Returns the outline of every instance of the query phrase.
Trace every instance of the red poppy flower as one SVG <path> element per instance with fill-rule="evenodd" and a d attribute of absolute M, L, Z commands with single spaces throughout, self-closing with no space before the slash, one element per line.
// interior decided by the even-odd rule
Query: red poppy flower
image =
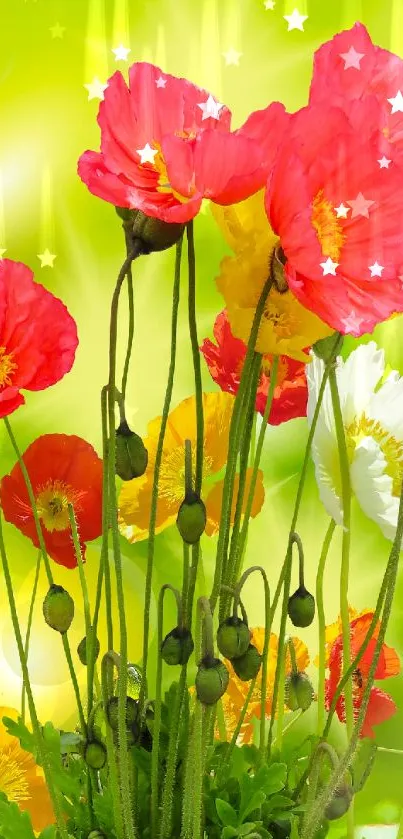
<path fill-rule="evenodd" d="M 78 342 L 76 325 L 63 303 L 41 285 L 33 281 L 33 273 L 26 265 L 3 258 L 0 262 L 0 418 L 9 415 L 25 402 L 21 389 L 36 391 L 45 389 L 60 380 L 72 367 Z"/>
<path fill-rule="evenodd" d="M 374 737 L 373 726 L 385 721 L 396 712 L 396 705 L 391 697 L 376 687 L 372 687 L 368 706 L 360 736 L 365 737 Z M 379 622 L 368 646 L 353 677 L 353 703 L 355 719 L 358 716 L 379 633 Z M 328 665 L 330 672 L 330 677 L 326 683 L 326 703 L 329 708 L 342 674 L 342 664 L 343 646 L 342 635 L 338 635 L 331 648 Z M 396 651 L 383 643 L 374 679 L 385 679 L 400 673 L 400 662 Z M 363 643 L 374 613 L 370 612 L 365 612 L 350 622 L 351 651 L 352 657 L 356 656 Z M 340 697 L 336 706 L 337 715 L 341 721 L 345 723 L 345 714 L 344 697 Z"/>
<path fill-rule="evenodd" d="M 246 344 L 232 335 L 226 309 L 217 316 L 214 326 L 214 335 L 217 345 L 209 339 L 204 340 L 201 349 L 213 379 L 219 386 L 221 390 L 235 395 L 238 391 L 241 373 L 246 354 Z M 307 385 L 305 371 L 305 364 L 283 355 L 280 357 L 275 390 L 269 420 L 270 425 L 277 425 L 296 417 L 306 416 L 307 400 Z M 262 367 L 256 399 L 256 410 L 263 415 L 265 410 L 270 383 L 270 373 L 273 357 L 269 355 L 264 355 L 262 361 Z"/>
<path fill-rule="evenodd" d="M 266 193 L 266 210 L 273 229 L 278 234 L 285 257 L 285 270 L 290 288 L 301 303 L 338 331 L 358 336 L 372 331 L 376 324 L 388 318 L 392 313 L 403 311 L 403 168 L 397 159 L 392 171 L 381 169 L 378 161 L 382 158 L 384 137 L 379 129 L 380 107 L 373 96 L 355 103 L 355 122 L 372 126 L 371 130 L 359 130 L 343 110 L 322 105 L 311 105 L 295 114 L 286 139 L 282 144 Z"/>
<path fill-rule="evenodd" d="M 91 192 L 119 207 L 139 209 L 148 215 L 169 222 L 185 222 L 196 216 L 204 196 L 219 204 L 235 203 L 254 193 L 264 185 L 278 145 L 288 120 L 283 105 L 274 103 L 262 111 L 252 113 L 241 128 L 230 133 L 231 112 L 222 103 L 218 102 L 206 91 L 195 86 L 186 80 L 166 74 L 154 65 L 138 62 L 129 69 L 129 88 L 120 72 L 116 72 L 109 80 L 104 99 L 99 108 L 98 122 L 101 129 L 101 152 L 86 151 L 79 159 L 78 173 Z"/>
<path fill-rule="evenodd" d="M 102 531 L 102 461 L 89 443 L 75 435 L 49 434 L 38 438 L 26 450 L 23 457 L 32 485 L 46 547 L 50 557 L 57 563 L 73 569 L 77 564 L 71 533 L 68 511 L 68 503 L 72 504 L 74 508 L 83 559 L 85 559 L 85 543 L 98 537 Z M 5 519 L 12 523 L 39 548 L 39 544 L 35 524 L 24 479 L 18 462 L 9 474 L 2 479 L 0 489 L 0 501 Z"/>

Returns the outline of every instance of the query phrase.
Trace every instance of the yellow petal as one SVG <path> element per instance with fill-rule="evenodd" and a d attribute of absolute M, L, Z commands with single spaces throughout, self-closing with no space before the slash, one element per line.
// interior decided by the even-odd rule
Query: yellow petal
<path fill-rule="evenodd" d="M 211 211 L 227 242 L 234 252 L 238 253 L 244 249 L 253 250 L 256 243 L 259 243 L 260 247 L 265 247 L 269 254 L 273 242 L 278 239 L 271 229 L 264 207 L 264 189 L 241 202 L 230 206 L 220 206 L 216 204 L 211 204 Z"/>
<path fill-rule="evenodd" d="M 220 522 L 224 481 L 220 479 L 210 491 L 205 501 L 207 514 L 206 534 L 212 536 L 218 533 Z M 258 474 L 251 512 L 251 518 L 256 517 L 262 508 L 264 501 L 263 473 L 258 469 Z M 239 475 L 235 475 L 234 490 L 231 513 L 231 523 L 233 525 L 239 485 Z M 252 469 L 248 467 L 246 478 L 244 499 L 242 510 L 244 514 L 251 482 L 252 473 Z"/>

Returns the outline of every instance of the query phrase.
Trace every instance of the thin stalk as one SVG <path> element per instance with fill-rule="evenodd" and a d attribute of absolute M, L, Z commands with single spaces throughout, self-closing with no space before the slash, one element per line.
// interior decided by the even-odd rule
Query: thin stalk
<path fill-rule="evenodd" d="M 316 584 L 316 604 L 318 620 L 318 647 L 319 651 L 318 682 L 317 701 L 318 711 L 317 728 L 318 736 L 321 736 L 325 722 L 325 680 L 326 658 L 326 623 L 324 606 L 323 587 L 323 583 L 325 566 L 331 542 L 336 526 L 334 520 L 331 520 L 326 533 L 321 552 L 317 571 Z"/>
<path fill-rule="evenodd" d="M 70 677 L 74 691 L 79 715 L 80 724 L 84 735 L 87 733 L 87 728 L 80 694 L 78 682 L 75 670 L 70 647 L 68 642 L 67 633 L 62 633 L 62 642 L 70 675 Z"/>
<path fill-rule="evenodd" d="M 277 658 L 272 700 L 272 710 L 270 722 L 267 749 L 268 756 L 270 756 L 272 744 L 275 716 L 280 695 L 282 664 L 282 657 L 286 631 L 286 626 L 288 611 L 288 603 L 290 592 L 292 565 L 292 554 L 293 536 L 293 532 L 290 537 L 285 563 L 285 569 L 282 610 L 278 642 L 278 646 L 279 654 Z M 271 616 L 271 621 L 274 614 L 272 605 Z M 280 707 L 277 711 L 281 714 Z"/>
<path fill-rule="evenodd" d="M 167 384 L 156 453 L 151 498 L 149 529 L 147 552 L 147 561 L 144 606 L 143 655 L 142 661 L 143 669 L 143 680 L 141 685 L 139 701 L 141 710 L 144 700 L 144 689 L 147 672 L 149 645 L 149 629 L 152 586 L 152 579 L 154 556 L 156 522 L 160 473 L 165 435 L 172 396 L 176 357 L 178 311 L 180 296 L 180 274 L 182 243 L 182 238 L 176 246 L 175 274 L 174 279 L 171 328 L 171 350 Z"/>
<path fill-rule="evenodd" d="M 281 740 L 285 736 L 292 727 L 297 723 L 303 712 L 300 708 L 299 708 L 290 721 L 282 728 L 281 735 Z M 281 749 L 277 736 L 273 742 L 273 749 Z"/>
<path fill-rule="evenodd" d="M 182 711 L 187 690 L 187 664 L 182 666 L 175 700 L 175 704 L 171 723 L 168 750 L 165 776 L 162 799 L 162 807 L 161 834 L 161 839 L 169 839 L 172 832 L 172 815 L 174 799 L 174 789 L 176 778 L 176 769 L 180 736 L 181 722 Z"/>
<path fill-rule="evenodd" d="M 85 574 L 75 515 L 73 506 L 69 502 L 68 507 L 69 518 L 72 534 L 73 544 L 78 565 L 83 601 L 85 622 L 86 640 L 87 679 L 87 713 L 90 714 L 93 702 L 93 694 L 91 678 L 91 674 L 88 668 L 88 662 L 93 658 L 93 649 L 95 642 L 91 625 L 91 615 L 88 589 Z"/>
<path fill-rule="evenodd" d="M 126 395 L 127 383 L 130 361 L 132 353 L 134 334 L 134 305 L 133 282 L 131 264 L 126 273 L 127 281 L 129 316 L 128 342 L 122 378 L 121 390 L 122 400 L 124 405 Z M 126 236 L 126 242 L 127 254 L 129 254 L 130 246 L 127 235 Z"/>
<path fill-rule="evenodd" d="M 119 782 L 115 749 L 113 739 L 112 730 L 109 724 L 107 716 L 107 712 L 109 697 L 109 684 L 112 680 L 112 676 L 108 677 L 108 668 L 112 669 L 114 663 L 114 659 L 112 651 L 104 655 L 101 666 L 101 676 L 102 692 L 106 730 L 106 742 L 108 765 L 108 785 L 111 792 L 113 813 L 114 817 L 114 828 L 116 833 L 117 839 L 125 839 L 125 836 L 119 786 Z"/>
<path fill-rule="evenodd" d="M 183 542 L 183 571 L 182 594 L 182 618 L 183 626 L 186 627 L 191 624 L 191 613 L 188 613 L 189 575 L 190 577 L 190 548 L 187 543 Z"/>
<path fill-rule="evenodd" d="M 194 240 L 193 221 L 189 221 L 186 227 L 188 247 L 188 312 L 189 330 L 191 343 L 195 384 L 196 428 L 197 435 L 196 448 L 195 491 L 200 496 L 202 486 L 203 466 L 204 436 L 204 420 L 200 352 L 197 332 L 196 311 L 196 270 Z"/>
<path fill-rule="evenodd" d="M 286 657 L 286 652 L 288 644 L 288 640 L 285 640 L 281 647 L 279 645 L 278 654 L 279 680 L 278 681 L 278 696 L 276 704 L 277 708 L 277 724 L 276 747 L 281 752 L 282 745 L 283 729 L 285 697 L 285 679 Z M 272 719 L 275 717 L 276 707 L 273 705 L 272 714 Z"/>
<path fill-rule="evenodd" d="M 33 616 L 34 607 L 36 599 L 42 555 L 41 551 L 39 549 L 38 553 L 35 574 L 33 589 L 30 604 L 28 618 L 24 652 L 25 658 L 28 664 L 29 647 Z M 23 723 L 25 723 L 25 704 L 26 696 L 25 685 L 23 681 L 21 700 L 21 715 Z"/>
<path fill-rule="evenodd" d="M 44 771 L 46 782 L 55 816 L 58 829 L 61 839 L 68 839 L 68 834 L 57 788 L 54 782 L 43 740 L 31 686 L 18 617 L 11 576 L 3 538 L 2 523 L 0 515 L 0 553 L 10 609 L 12 623 L 20 661 L 23 679 L 25 686 L 32 726 L 38 752 L 38 756 Z"/>
<path fill-rule="evenodd" d="M 240 733 L 253 692 L 255 687 L 256 681 L 256 676 L 251 682 L 244 704 L 238 718 L 237 724 L 232 736 L 229 747 L 225 755 L 225 763 L 229 764 L 232 753 L 236 745 L 238 737 Z"/>

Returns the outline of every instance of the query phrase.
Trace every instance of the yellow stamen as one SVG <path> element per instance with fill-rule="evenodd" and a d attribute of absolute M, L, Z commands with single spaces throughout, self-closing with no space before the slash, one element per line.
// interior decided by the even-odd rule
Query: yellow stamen
<path fill-rule="evenodd" d="M 403 477 L 403 442 L 396 439 L 388 430 L 384 429 L 378 421 L 368 418 L 364 413 L 359 419 L 355 419 L 346 429 L 346 436 L 350 462 L 352 461 L 356 447 L 364 437 L 372 437 L 378 444 L 383 454 L 386 461 L 385 473 L 392 478 L 393 483 L 392 488 L 392 494 L 398 498 L 400 495 Z"/>
<path fill-rule="evenodd" d="M 278 364 L 276 380 L 276 387 L 281 387 L 288 374 L 288 364 L 284 357 L 280 357 Z M 262 357 L 261 368 L 261 372 L 270 378 L 273 362 L 273 355 L 266 355 Z"/>
<path fill-rule="evenodd" d="M 39 515 L 46 529 L 51 532 L 55 530 L 59 531 L 66 530 L 70 526 L 69 522 L 68 505 L 70 502 L 76 511 L 80 508 L 80 500 L 85 493 L 73 489 L 72 487 L 60 480 L 49 480 L 46 485 L 41 488 L 36 500 Z"/>
<path fill-rule="evenodd" d="M 275 300 L 269 295 L 263 314 L 264 319 L 272 322 L 275 329 L 276 335 L 280 338 L 287 338 L 292 336 L 296 333 L 298 326 L 298 320 L 294 312 L 287 306 L 282 307 L 282 296 L 278 296 Z M 285 292 L 284 297 L 288 294 Z"/>
<path fill-rule="evenodd" d="M 172 194 L 180 203 L 186 203 L 190 200 L 189 197 L 184 196 L 174 190 L 169 182 L 167 170 L 165 162 L 160 145 L 153 141 L 153 147 L 158 149 L 159 153 L 154 160 L 154 166 L 159 175 L 157 190 L 159 192 Z M 191 195 L 193 195 L 195 191 L 194 182 L 190 189 Z"/>
<path fill-rule="evenodd" d="M 6 354 L 6 347 L 0 347 L 0 388 L 3 387 L 10 386 L 12 383 L 12 375 L 17 368 L 17 364 L 12 360 L 13 354 Z"/>
<path fill-rule="evenodd" d="M 184 446 L 177 446 L 166 454 L 162 460 L 159 485 L 159 495 L 165 498 L 168 502 L 180 504 L 183 500 L 185 492 L 185 469 Z M 203 460 L 203 472 L 204 478 L 208 478 L 212 473 L 212 460 L 205 452 Z M 193 483 L 195 476 L 195 461 L 192 455 L 192 461 Z M 192 443 L 192 449 L 195 449 L 195 443 Z"/>
<path fill-rule="evenodd" d="M 26 772 L 24 765 L 30 758 L 21 751 L 18 743 L 0 751 L 0 791 L 7 795 L 10 801 L 17 802 L 25 801 L 30 799 L 29 787 Z"/>
<path fill-rule="evenodd" d="M 332 204 L 324 198 L 324 192 L 322 188 L 314 198 L 312 205 L 312 213 L 311 220 L 314 227 L 324 256 L 329 257 L 335 261 L 339 261 L 340 253 L 346 239 L 342 226 L 334 211 Z"/>

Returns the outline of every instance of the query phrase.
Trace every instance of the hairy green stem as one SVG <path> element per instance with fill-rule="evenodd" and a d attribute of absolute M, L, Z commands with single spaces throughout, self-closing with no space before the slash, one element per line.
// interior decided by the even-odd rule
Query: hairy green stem
<path fill-rule="evenodd" d="M 204 436 L 204 420 L 200 352 L 197 332 L 196 313 L 196 270 L 194 240 L 193 221 L 189 221 L 186 227 L 188 247 L 188 310 L 189 330 L 191 343 L 194 373 L 195 385 L 196 425 L 196 458 L 195 481 L 195 492 L 200 495 L 202 486 L 203 468 Z"/>
<path fill-rule="evenodd" d="M 134 305 L 133 282 L 131 264 L 130 264 L 127 271 L 127 283 L 128 297 L 129 317 L 128 340 L 123 372 L 122 378 L 121 391 L 123 406 L 124 406 L 126 394 L 128 374 L 132 352 L 134 335 Z M 127 230 L 123 224 L 125 234 L 127 255 L 129 255 L 131 246 L 130 239 Z"/>
<path fill-rule="evenodd" d="M 323 583 L 325 566 L 331 542 L 335 529 L 335 522 L 331 520 L 326 533 L 322 548 L 318 565 L 316 581 L 316 602 L 318 621 L 318 645 L 319 653 L 318 676 L 317 706 L 318 710 L 317 727 L 318 736 L 321 736 L 325 722 L 325 680 L 326 658 L 326 623 L 324 606 L 323 587 Z"/>
<path fill-rule="evenodd" d="M 116 760 L 116 755 L 112 732 L 107 715 L 108 704 L 110 696 L 109 691 L 109 685 L 112 681 L 112 676 L 108 678 L 108 669 L 112 670 L 115 663 L 114 651 L 110 651 L 103 656 L 101 667 L 101 676 L 102 692 L 106 730 L 106 742 L 108 765 L 108 784 L 111 792 L 114 821 L 114 828 L 116 833 L 117 839 L 125 839 L 123 819 L 123 814 L 121 805 L 118 772 Z"/>
<path fill-rule="evenodd" d="M 182 666 L 175 701 L 170 730 L 166 769 L 162 796 L 161 839 L 169 839 L 172 832 L 172 815 L 174 799 L 174 789 L 176 777 L 176 768 L 179 744 L 181 721 L 181 716 L 187 690 L 187 664 Z"/>
<path fill-rule="evenodd" d="M 30 602 L 26 633 L 24 653 L 27 664 L 28 664 L 29 647 L 33 616 L 34 607 L 36 599 L 42 555 L 41 551 L 39 549 L 38 553 L 35 574 L 33 589 Z M 26 695 L 25 684 L 23 681 L 21 700 L 21 714 L 22 720 L 25 724 L 25 705 Z"/>

